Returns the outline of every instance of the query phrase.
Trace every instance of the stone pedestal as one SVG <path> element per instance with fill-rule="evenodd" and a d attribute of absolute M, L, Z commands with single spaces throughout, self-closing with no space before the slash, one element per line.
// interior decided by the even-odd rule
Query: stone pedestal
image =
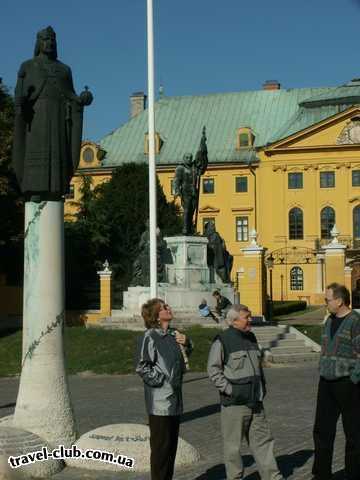
<path fill-rule="evenodd" d="M 166 268 L 168 283 L 159 283 L 158 290 L 158 296 L 171 306 L 175 312 L 192 314 L 195 318 L 199 318 L 198 306 L 204 298 L 210 306 L 216 306 L 212 293 L 215 289 L 220 290 L 222 295 L 226 296 L 233 304 L 236 301 L 235 292 L 231 285 L 227 285 L 220 282 L 210 283 L 210 278 L 209 269 L 207 263 L 207 246 L 208 242 L 207 238 L 196 236 L 192 237 L 188 236 L 166 237 L 165 239 L 168 247 L 171 253 L 171 259 L 172 263 L 166 264 Z M 150 297 L 150 291 L 149 287 L 138 286 L 140 287 L 130 287 L 124 294 L 124 307 L 121 313 L 126 316 L 136 315 L 140 314 L 141 305 L 147 301 Z"/>
<path fill-rule="evenodd" d="M 338 242 L 339 231 L 337 229 L 335 225 L 330 233 L 333 239 L 330 243 L 323 248 L 325 252 L 325 284 L 328 285 L 331 283 L 336 282 L 343 285 L 345 284 L 345 258 L 346 246 Z"/>
<path fill-rule="evenodd" d="M 22 368 L 18 395 L 13 424 L 14 426 L 35 433 L 52 445 L 71 445 L 76 437 L 75 423 L 71 405 L 64 363 L 63 334 L 65 314 L 64 249 L 64 205 L 62 201 L 45 201 L 39 203 L 27 202 L 25 206 L 25 250 L 24 273 L 23 322 L 23 345 Z"/>
<path fill-rule="evenodd" d="M 207 247 L 208 241 L 206 237 L 188 236 L 179 236 L 177 237 L 168 237 L 164 239 L 171 253 L 172 260 L 172 264 L 166 265 L 166 270 L 168 283 L 184 288 L 191 288 L 203 285 L 209 283 L 209 269 L 207 263 Z"/>
<path fill-rule="evenodd" d="M 249 247 L 241 249 L 243 254 L 238 272 L 240 299 L 240 303 L 248 306 L 254 316 L 261 316 L 265 314 L 265 301 L 266 297 L 265 286 L 264 248 L 260 246 L 256 243 L 256 232 L 251 232 L 250 237 L 253 239 Z"/>
<path fill-rule="evenodd" d="M 112 296 L 111 292 L 112 292 L 111 280 L 112 272 L 109 268 L 109 263 L 106 261 L 103 266 L 105 268 L 101 271 L 97 272 L 100 278 L 100 307 L 101 317 L 107 317 L 111 315 L 112 301 Z"/>

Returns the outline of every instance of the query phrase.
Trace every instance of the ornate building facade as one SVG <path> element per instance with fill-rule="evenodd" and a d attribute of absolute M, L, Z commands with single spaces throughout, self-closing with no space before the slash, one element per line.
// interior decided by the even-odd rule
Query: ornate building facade
<path fill-rule="evenodd" d="M 360 257 L 358 251 L 360 240 L 360 81 L 355 80 L 343 86 L 326 88 L 282 89 L 277 82 L 267 82 L 262 90 L 256 91 L 182 97 L 163 97 L 156 102 L 156 156 L 158 176 L 168 199 L 173 199 L 173 182 L 175 169 L 186 152 L 196 153 L 200 139 L 202 127 L 206 126 L 208 140 L 209 168 L 202 178 L 197 229 L 201 233 L 206 222 L 212 221 L 225 240 L 228 249 L 234 257 L 233 280 L 236 284 L 242 268 L 242 248 L 249 246 L 251 230 L 256 230 L 259 244 L 266 248 L 265 258 L 267 267 L 268 293 L 276 300 L 304 299 L 311 304 L 323 303 L 326 273 L 322 247 L 331 241 L 332 231 L 335 225 L 339 232 L 339 241 L 347 245 L 347 263 L 353 267 L 353 288 L 360 277 Z M 95 184 L 108 180 L 116 167 L 127 162 L 147 162 L 148 155 L 147 128 L 147 113 L 144 108 L 137 108 L 136 113 L 126 124 L 102 139 L 99 145 L 89 142 L 83 144 L 79 169 L 72 181 L 74 198 L 67 200 L 67 214 L 71 215 L 74 208 L 72 201 L 79 198 L 80 175 L 92 175 Z M 137 105 L 145 105 L 145 97 Z"/>

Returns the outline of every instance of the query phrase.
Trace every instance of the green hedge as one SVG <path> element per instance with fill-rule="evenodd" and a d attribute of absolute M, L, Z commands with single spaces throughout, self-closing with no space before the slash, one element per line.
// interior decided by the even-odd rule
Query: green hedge
<path fill-rule="evenodd" d="M 273 304 L 273 314 L 274 316 L 283 315 L 291 313 L 298 311 L 304 310 L 308 307 L 306 301 L 274 301 Z"/>

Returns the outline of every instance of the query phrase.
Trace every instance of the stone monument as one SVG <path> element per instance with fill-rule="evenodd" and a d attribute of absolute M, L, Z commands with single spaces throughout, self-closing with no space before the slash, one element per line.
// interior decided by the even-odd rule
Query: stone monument
<path fill-rule="evenodd" d="M 18 395 L 13 422 L 9 425 L 18 429 L 31 432 L 50 445 L 71 445 L 76 437 L 76 428 L 70 399 L 64 362 L 63 337 L 65 314 L 64 249 L 64 195 L 68 192 L 70 179 L 79 162 L 82 131 L 83 107 L 92 103 L 93 96 L 86 88 L 78 97 L 74 91 L 71 69 L 57 59 L 56 35 L 51 26 L 37 33 L 34 57 L 21 65 L 15 91 L 15 126 L 13 152 L 13 165 L 18 182 L 25 199 L 23 326 L 23 341 L 22 368 Z M 18 433 L 17 442 L 21 442 L 22 435 Z M 48 474 L 55 472 L 52 464 Z"/>
<path fill-rule="evenodd" d="M 158 275 L 158 295 L 171 305 L 175 313 L 175 318 L 197 319 L 198 315 L 198 307 L 204 297 L 209 303 L 213 302 L 212 294 L 213 290 L 218 289 L 234 303 L 236 296 L 230 282 L 231 262 L 232 258 L 226 250 L 224 241 L 217 232 L 209 227 L 205 236 L 194 235 L 199 201 L 200 179 L 205 172 L 208 164 L 208 155 L 206 141 L 206 130 L 204 126 L 199 148 L 194 159 L 191 153 L 184 154 L 183 164 L 178 166 L 175 173 L 175 194 L 180 197 L 183 210 L 183 236 L 165 237 L 166 249 L 170 254 L 165 262 L 165 279 Z M 141 280 L 136 283 L 133 278 L 131 287 L 124 294 L 124 309 L 116 312 L 117 318 L 128 318 L 135 315 L 139 315 L 141 305 L 149 299 L 150 292 L 148 286 Z M 141 263 L 139 258 L 135 264 Z"/>

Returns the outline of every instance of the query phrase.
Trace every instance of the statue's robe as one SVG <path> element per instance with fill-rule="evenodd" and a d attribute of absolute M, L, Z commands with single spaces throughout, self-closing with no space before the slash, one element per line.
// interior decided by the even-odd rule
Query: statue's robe
<path fill-rule="evenodd" d="M 72 176 L 79 163 L 82 132 L 83 107 L 74 91 L 71 70 L 68 66 L 56 60 L 52 60 L 36 57 L 23 63 L 20 68 L 15 93 L 15 124 L 13 154 L 13 166 L 21 189 L 24 194 L 49 194 L 53 196 L 60 196 L 68 193 L 69 185 Z"/>

